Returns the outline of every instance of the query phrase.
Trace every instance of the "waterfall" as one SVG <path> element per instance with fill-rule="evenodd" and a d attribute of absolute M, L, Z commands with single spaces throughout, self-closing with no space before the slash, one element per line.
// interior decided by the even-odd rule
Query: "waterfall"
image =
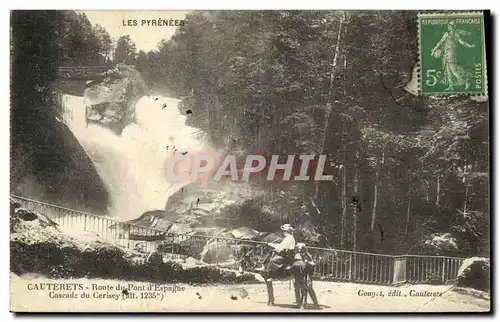
<path fill-rule="evenodd" d="M 144 96 L 136 104 L 136 122 L 128 125 L 119 136 L 107 128 L 94 124 L 87 124 L 85 113 L 87 102 L 82 97 L 63 95 L 63 119 L 91 159 L 107 188 L 111 198 L 111 204 L 108 208 L 109 215 L 121 220 L 127 220 L 136 218 L 146 211 L 154 209 L 165 209 L 166 202 L 169 196 L 188 183 L 169 181 L 166 175 L 166 165 L 174 155 L 174 148 L 177 149 L 176 154 L 188 152 L 192 154 L 208 152 L 213 153 L 206 140 L 199 135 L 199 130 L 186 125 L 186 116 L 180 114 L 177 99 L 158 96 Z"/>

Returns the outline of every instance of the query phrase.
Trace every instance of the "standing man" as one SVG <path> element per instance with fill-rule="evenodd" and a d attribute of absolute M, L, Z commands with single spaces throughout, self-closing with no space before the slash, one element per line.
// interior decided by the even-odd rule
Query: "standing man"
<path fill-rule="evenodd" d="M 311 254 L 308 252 L 307 247 L 304 243 L 297 243 L 296 248 L 295 260 L 292 266 L 292 272 L 299 273 L 296 275 L 302 279 L 298 281 L 296 277 L 295 283 L 298 284 L 295 289 L 302 289 L 299 293 L 296 291 L 297 304 L 305 308 L 307 301 L 307 293 L 311 298 L 315 308 L 320 308 L 316 294 L 313 288 L 312 282 L 312 277 L 314 273 L 314 269 L 315 263 Z"/>

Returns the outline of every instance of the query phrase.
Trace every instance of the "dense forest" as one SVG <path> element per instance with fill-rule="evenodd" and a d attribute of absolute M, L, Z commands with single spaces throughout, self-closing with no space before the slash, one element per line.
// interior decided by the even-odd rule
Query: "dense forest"
<path fill-rule="evenodd" d="M 234 151 L 263 151 L 267 154 L 327 154 L 330 166 L 336 170 L 334 182 L 305 184 L 261 181 L 252 183 L 258 188 L 269 192 L 265 198 L 246 201 L 248 223 L 261 230 L 253 217 L 258 213 L 271 216 L 269 223 L 276 224 L 288 222 L 298 228 L 299 237 L 310 244 L 353 250 L 395 254 L 416 253 L 447 255 L 489 255 L 489 102 L 464 96 L 419 96 L 406 89 L 418 60 L 416 11 L 222 11 L 196 12 L 189 14 L 171 39 L 161 41 L 156 51 L 138 52 L 130 36 L 122 36 L 115 42 L 101 26 L 92 26 L 85 15 L 69 12 L 52 12 L 51 18 L 37 17 L 55 36 L 45 46 L 53 51 L 45 66 L 60 64 L 100 64 L 123 63 L 135 66 L 142 74 L 151 89 L 183 99 L 183 104 L 191 109 L 193 114 L 189 125 L 201 128 L 209 134 L 212 144 L 227 153 Z M 48 89 L 54 72 L 53 67 L 33 68 L 33 82 L 25 83 L 18 93 L 34 93 L 38 100 L 45 92 L 36 90 L 37 86 Z M 24 100 L 14 93 L 13 100 Z"/>
<path fill-rule="evenodd" d="M 136 65 L 152 87 L 168 89 L 184 100 L 194 114 L 192 124 L 208 131 L 214 145 L 225 150 L 263 151 L 267 154 L 327 154 L 329 163 L 337 170 L 334 182 L 326 184 L 297 184 L 263 181 L 259 187 L 270 191 L 266 200 L 254 200 L 250 202 L 281 210 L 276 222 L 289 221 L 309 243 L 353 250 L 391 253 L 478 254 L 489 255 L 489 148 L 488 103 L 463 96 L 416 96 L 405 90 L 418 60 L 416 12 L 386 11 L 345 12 L 317 11 L 211 11 L 192 13 L 186 17 L 187 24 L 179 28 L 171 40 L 161 42 L 157 51 L 138 54 Z M 247 211 L 251 217 L 256 211 Z"/>

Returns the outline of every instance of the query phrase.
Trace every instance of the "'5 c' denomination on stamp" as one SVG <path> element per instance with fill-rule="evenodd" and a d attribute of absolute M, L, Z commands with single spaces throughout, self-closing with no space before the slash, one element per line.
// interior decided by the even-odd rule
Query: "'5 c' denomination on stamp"
<path fill-rule="evenodd" d="M 422 94 L 454 94 L 458 93 L 477 94 L 485 94 L 487 90 L 486 85 L 486 64 L 484 32 L 484 21 L 482 12 L 464 12 L 462 13 L 423 13 L 418 15 L 419 31 L 420 63 L 420 90 Z"/>

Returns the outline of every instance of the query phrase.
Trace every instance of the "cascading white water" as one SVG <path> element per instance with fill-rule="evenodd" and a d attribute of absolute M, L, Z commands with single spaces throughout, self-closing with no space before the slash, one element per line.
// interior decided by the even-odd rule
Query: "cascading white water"
<path fill-rule="evenodd" d="M 63 95 L 64 121 L 92 160 L 111 197 L 111 205 L 108 210 L 110 216 L 123 220 L 127 220 L 136 218 L 146 211 L 154 209 L 164 209 L 168 197 L 188 182 L 168 181 L 166 175 L 166 164 L 174 155 L 174 147 L 177 154 L 185 152 L 193 153 L 211 151 L 205 139 L 199 135 L 199 130 L 185 125 L 186 117 L 179 112 L 177 99 L 158 96 L 144 96 L 136 104 L 136 123 L 129 124 L 123 131 L 120 136 L 101 126 L 92 124 L 87 124 L 85 116 L 86 103 L 82 97 Z M 165 102 L 167 107 L 162 108 Z"/>

